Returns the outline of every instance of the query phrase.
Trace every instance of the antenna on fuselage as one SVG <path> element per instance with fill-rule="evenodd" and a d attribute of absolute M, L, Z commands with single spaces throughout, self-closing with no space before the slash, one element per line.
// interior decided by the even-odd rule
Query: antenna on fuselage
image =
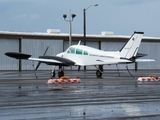
<path fill-rule="evenodd" d="M 81 42 L 81 39 L 78 43 L 79 46 Z"/>

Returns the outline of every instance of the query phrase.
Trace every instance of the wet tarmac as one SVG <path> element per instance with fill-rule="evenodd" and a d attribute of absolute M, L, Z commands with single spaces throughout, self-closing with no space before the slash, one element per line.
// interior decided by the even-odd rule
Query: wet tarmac
<path fill-rule="evenodd" d="M 116 120 L 151 120 L 149 119 L 160 120 L 160 82 L 137 82 L 137 78 L 142 75 L 143 76 L 148 76 L 151 74 L 155 74 L 160 76 L 160 70 L 149 70 L 131 71 L 134 77 L 134 78 L 129 75 L 127 71 L 120 71 L 120 78 L 118 72 L 113 70 L 111 71 L 105 71 L 102 78 L 96 78 L 95 71 L 78 72 L 76 71 L 66 71 L 66 74 L 72 77 L 79 76 L 83 82 L 75 84 L 74 83 L 68 84 L 52 84 L 48 85 L 47 81 L 49 78 L 50 71 L 37 71 L 38 79 L 35 78 L 33 71 L 23 71 L 20 73 L 17 71 L 1 71 L 0 74 L 0 120 L 15 120 L 19 119 L 36 120 L 54 120 L 52 119 L 61 120 L 80 120 L 84 119 L 97 120 L 103 119 Z"/>

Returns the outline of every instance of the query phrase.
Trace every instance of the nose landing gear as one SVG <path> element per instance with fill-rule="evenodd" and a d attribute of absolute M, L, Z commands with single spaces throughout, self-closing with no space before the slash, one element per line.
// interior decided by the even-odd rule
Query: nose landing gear
<path fill-rule="evenodd" d="M 102 75 L 103 70 L 103 66 L 101 65 L 100 64 L 98 69 L 96 65 L 95 67 L 97 68 L 96 75 L 97 77 L 101 77 Z"/>
<path fill-rule="evenodd" d="M 97 70 L 96 72 L 96 76 L 99 77 L 103 76 L 102 75 L 102 72 L 101 74 L 100 70 Z"/>

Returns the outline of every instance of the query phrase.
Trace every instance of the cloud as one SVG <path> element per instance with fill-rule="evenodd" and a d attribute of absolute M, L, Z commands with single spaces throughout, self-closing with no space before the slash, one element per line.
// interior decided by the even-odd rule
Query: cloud
<path fill-rule="evenodd" d="M 27 14 L 20 14 L 20 15 L 13 17 L 12 20 L 18 20 L 27 19 L 32 21 L 38 19 L 40 17 L 36 14 L 29 15 Z"/>
<path fill-rule="evenodd" d="M 29 16 L 26 14 L 21 14 L 12 18 L 14 20 L 18 20 L 27 18 Z"/>
<path fill-rule="evenodd" d="M 40 17 L 36 14 L 33 14 L 29 16 L 30 21 L 31 20 L 35 20 L 39 18 Z"/>
<path fill-rule="evenodd" d="M 158 26 L 160 19 L 159 12 L 159 8 L 160 0 L 86 0 L 79 1 L 71 0 L 44 0 L 0 0 L 0 10 L 1 20 L 0 25 L 2 30 L 7 30 L 9 29 L 21 31 L 43 31 L 49 28 L 60 28 L 64 32 L 68 33 L 68 25 L 63 18 L 63 14 L 70 15 L 70 9 L 76 16 L 73 22 L 73 33 L 83 33 L 83 9 L 95 3 L 99 4 L 97 7 L 89 8 L 86 15 L 87 30 L 87 34 L 99 34 L 102 30 L 106 31 L 110 30 L 117 34 L 126 34 L 130 35 L 130 32 L 135 31 L 133 30 L 139 29 L 144 30 L 145 34 L 147 33 L 147 30 L 150 30 L 149 34 L 159 36 L 160 31 Z"/>

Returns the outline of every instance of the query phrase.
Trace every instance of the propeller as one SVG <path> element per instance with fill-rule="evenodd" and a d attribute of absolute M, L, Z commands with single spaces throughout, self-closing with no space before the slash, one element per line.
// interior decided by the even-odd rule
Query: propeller
<path fill-rule="evenodd" d="M 41 63 L 40 61 L 39 61 L 35 69 L 36 71 L 38 69 Z M 48 50 L 49 47 L 47 47 L 43 55 L 45 55 Z"/>

